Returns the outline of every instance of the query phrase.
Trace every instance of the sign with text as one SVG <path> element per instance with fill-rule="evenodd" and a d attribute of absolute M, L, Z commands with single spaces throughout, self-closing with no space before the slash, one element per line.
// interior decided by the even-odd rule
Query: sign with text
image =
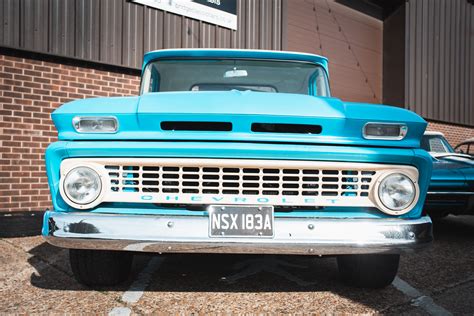
<path fill-rule="evenodd" d="M 236 0 L 131 0 L 134 2 L 166 11 L 185 16 L 207 22 L 235 30 L 237 29 L 237 15 Z"/>

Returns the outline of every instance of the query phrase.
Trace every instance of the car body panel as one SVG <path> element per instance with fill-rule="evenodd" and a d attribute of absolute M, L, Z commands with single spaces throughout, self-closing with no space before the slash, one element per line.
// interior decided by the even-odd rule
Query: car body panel
<path fill-rule="evenodd" d="M 52 114 L 53 121 L 59 133 L 60 140 L 174 140 L 200 140 L 293 143 L 330 144 L 339 144 L 369 146 L 415 148 L 419 148 L 419 140 L 426 126 L 426 122 L 417 115 L 409 111 L 394 107 L 355 103 L 345 103 L 335 98 L 324 98 L 292 94 L 230 91 L 228 92 L 168 92 L 150 93 L 140 97 L 124 98 L 103 98 L 79 100 L 66 104 Z M 389 140 L 365 139 L 362 134 L 363 126 L 369 122 L 400 122 L 408 125 L 408 133 L 404 139 L 395 141 Z M 118 119 L 119 129 L 117 133 L 78 133 L 71 123 L 75 116 L 113 116 Z M 322 126 L 321 134 L 281 133 L 273 133 L 251 132 L 251 123 L 309 124 Z M 232 131 L 163 131 L 160 125 L 163 121 L 208 122 L 232 122 Z"/>
<path fill-rule="evenodd" d="M 431 152 L 433 163 L 433 169 L 425 205 L 425 211 L 434 216 L 441 216 L 449 214 L 474 214 L 474 160 L 466 155 L 454 153 L 451 148 L 446 148 L 451 152 Z M 442 138 L 446 142 L 443 134 L 439 133 L 434 134 L 429 132 L 425 135 Z"/>
<path fill-rule="evenodd" d="M 254 59 L 270 59 L 313 63 L 322 66 L 328 74 L 328 59 L 319 55 L 285 51 L 255 50 L 241 50 L 219 49 L 165 49 L 148 52 L 144 56 L 144 60 L 142 70 L 144 70 L 147 64 L 151 61 L 161 59 L 198 58 L 205 58 Z"/>

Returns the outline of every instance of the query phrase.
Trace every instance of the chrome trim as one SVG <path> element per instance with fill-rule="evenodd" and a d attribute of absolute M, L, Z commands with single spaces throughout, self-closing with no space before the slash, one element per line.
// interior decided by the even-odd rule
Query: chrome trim
<path fill-rule="evenodd" d="M 72 120 L 72 125 L 76 132 L 81 133 L 85 133 L 92 134 L 90 133 L 107 134 L 114 134 L 118 132 L 119 128 L 119 120 L 114 116 L 74 116 Z M 75 125 L 83 119 L 97 120 L 101 119 L 103 120 L 105 119 L 114 120 L 116 126 L 114 131 L 82 131 Z"/>
<path fill-rule="evenodd" d="M 428 195 L 474 195 L 474 192 L 452 192 L 446 191 L 448 192 L 427 192 Z"/>
<path fill-rule="evenodd" d="M 47 221 L 46 240 L 53 245 L 66 248 L 116 250 L 167 253 L 240 253 L 328 255 L 366 253 L 400 253 L 429 245 L 432 240 L 432 223 L 428 216 L 417 219 L 397 219 L 393 218 L 377 219 L 337 219 L 281 217 L 274 217 L 274 238 L 210 238 L 208 230 L 208 216 L 138 215 L 98 214 L 84 212 L 70 213 L 54 212 L 46 212 L 45 219 Z"/>
<path fill-rule="evenodd" d="M 387 172 L 378 178 L 373 191 L 377 192 L 376 196 L 376 200 L 378 208 L 383 212 L 390 215 L 402 215 L 407 213 L 411 211 L 416 205 L 419 199 L 420 192 L 419 187 L 417 180 L 410 177 L 410 175 L 403 172 L 395 172 L 391 173 Z M 398 175 L 396 174 L 400 174 L 408 178 L 412 183 L 414 188 L 415 194 L 413 200 L 405 208 L 399 209 L 392 209 L 386 206 L 382 200 L 380 196 L 380 186 L 384 180 L 388 177 L 394 175 Z"/>
<path fill-rule="evenodd" d="M 101 195 L 103 190 L 102 178 L 98 172 L 94 169 L 87 166 L 83 166 L 81 167 L 77 167 L 72 169 L 65 175 L 64 180 L 60 182 L 62 187 L 60 191 L 64 193 L 63 197 L 66 201 L 67 199 L 68 204 L 75 205 L 90 205 L 94 203 Z M 88 203 L 81 203 L 75 199 L 71 197 L 69 192 L 67 191 L 66 184 L 66 180 L 71 173 L 72 172 L 78 168 L 86 168 L 90 170 L 94 173 L 95 173 L 99 181 L 98 180 L 99 186 L 99 191 L 97 195 L 93 200 Z"/>
<path fill-rule="evenodd" d="M 215 159 L 166 158 L 91 158 L 71 158 L 63 160 L 60 167 L 61 176 L 60 185 L 69 170 L 79 166 L 88 166 L 96 170 L 103 180 L 103 194 L 92 204 L 79 207 L 65 202 L 77 209 L 90 209 L 103 202 L 148 203 L 163 204 L 199 204 L 210 205 L 214 204 L 279 205 L 320 207 L 326 206 L 365 207 L 380 207 L 380 202 L 377 202 L 377 193 L 374 189 L 376 181 L 386 173 L 402 173 L 408 176 L 416 183 L 418 179 L 418 171 L 414 166 L 367 163 L 287 160 Z M 218 175 L 218 179 L 205 180 L 206 168 L 219 169 L 212 175 Z M 295 188 L 285 186 L 287 176 L 292 179 L 287 184 L 298 184 Z M 238 173 L 226 173 L 225 168 L 239 169 Z M 264 174 L 269 169 L 278 169 L 278 174 Z M 285 169 L 295 169 L 296 173 L 285 174 Z M 256 173 L 244 173 L 247 168 L 257 170 Z M 266 176 L 279 176 L 278 180 L 264 178 Z M 237 176 L 237 179 L 225 179 L 226 175 Z M 245 187 L 246 183 L 257 184 L 257 187 Z M 259 193 L 247 194 L 245 190 L 255 190 Z M 198 176 L 193 180 L 186 179 L 188 175 Z M 259 179 L 245 179 L 245 176 L 255 176 Z M 305 174 L 306 171 L 317 171 L 317 174 Z M 133 167 L 133 170 L 124 170 L 124 166 Z M 272 184 L 277 184 L 277 188 L 267 188 Z M 145 169 L 150 167 L 160 170 L 151 171 Z M 199 171 L 183 170 L 189 167 Z M 173 171 L 162 170 L 171 166 Z M 315 184 L 315 188 L 304 185 Z M 273 191 L 279 194 L 271 194 L 267 191 Z M 174 178 L 166 178 L 166 174 Z M 173 184 L 165 183 L 172 180 Z M 224 190 L 233 190 L 225 193 Z M 311 177 L 318 178 L 313 181 Z"/>
<path fill-rule="evenodd" d="M 394 123 L 374 122 L 367 122 L 363 127 L 362 131 L 363 137 L 363 138 L 367 139 L 384 140 L 403 140 L 407 134 L 408 132 L 408 127 L 406 124 L 402 123 Z M 376 125 L 389 125 L 393 126 L 395 125 L 400 127 L 399 132 L 399 136 L 394 137 L 386 136 L 384 137 L 368 135 L 366 133 L 366 126 L 371 124 Z"/>

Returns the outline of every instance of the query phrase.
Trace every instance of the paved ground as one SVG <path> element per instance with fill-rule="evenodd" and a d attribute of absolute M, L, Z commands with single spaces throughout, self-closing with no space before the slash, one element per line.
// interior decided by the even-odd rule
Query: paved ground
<path fill-rule="evenodd" d="M 140 255 L 135 258 L 133 275 L 127 284 L 120 287 L 92 290 L 79 285 L 73 278 L 67 259 L 67 251 L 44 244 L 42 237 L 6 238 L 0 239 L 0 313 L 63 312 L 86 312 L 121 314 L 142 314 L 155 312 L 172 313 L 201 314 L 218 312 L 275 313 L 335 313 L 440 314 L 474 314 L 474 217 L 449 217 L 435 225 L 435 242 L 431 248 L 421 253 L 402 257 L 401 265 L 398 277 L 392 286 L 382 290 L 362 290 L 346 286 L 338 280 L 336 262 L 334 258 L 275 256 L 176 255 L 158 256 Z"/>

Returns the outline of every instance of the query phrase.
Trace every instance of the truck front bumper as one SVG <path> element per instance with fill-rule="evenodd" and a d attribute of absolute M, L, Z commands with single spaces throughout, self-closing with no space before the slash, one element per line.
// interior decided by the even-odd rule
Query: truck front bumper
<path fill-rule="evenodd" d="M 43 234 L 48 242 L 58 247 L 81 249 L 116 250 L 167 253 L 228 253 L 324 255 L 382 253 L 401 253 L 429 245 L 433 239 L 431 219 L 427 216 L 417 219 L 339 219 L 279 217 L 274 218 L 274 238 L 260 237 L 209 237 L 208 216 L 139 215 L 100 214 L 87 212 L 77 212 L 71 213 L 46 211 Z"/>

